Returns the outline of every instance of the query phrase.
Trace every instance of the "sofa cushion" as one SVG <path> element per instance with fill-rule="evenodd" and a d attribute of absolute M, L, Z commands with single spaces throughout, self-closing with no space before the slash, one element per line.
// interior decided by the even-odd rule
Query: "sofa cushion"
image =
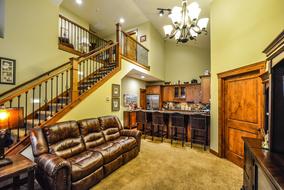
<path fill-rule="evenodd" d="M 98 119 L 93 118 L 91 119 L 86 119 L 78 121 L 79 126 L 81 134 L 83 137 L 83 139 L 87 149 L 92 148 L 93 148 L 102 144 L 105 143 L 105 140 L 103 135 L 101 126 Z"/>
<path fill-rule="evenodd" d="M 80 135 L 79 127 L 78 126 L 76 121 L 66 121 L 68 122 L 63 122 L 57 123 L 53 125 L 44 127 L 43 130 L 44 134 L 46 138 L 50 153 L 55 154 L 65 159 L 73 156 L 82 152 L 86 150 L 86 148 Z"/>
<path fill-rule="evenodd" d="M 137 144 L 136 139 L 134 137 L 129 137 L 123 136 L 119 137 L 120 138 L 113 140 L 115 141 L 110 141 L 114 143 L 119 143 L 121 145 L 123 152 L 124 153 L 129 151 L 134 148 Z"/>
<path fill-rule="evenodd" d="M 117 117 L 113 116 L 104 116 L 99 118 L 100 123 L 103 130 L 103 132 L 106 142 L 114 140 L 120 137 L 120 132 L 119 132 L 122 128 L 120 123 Z"/>
<path fill-rule="evenodd" d="M 104 161 L 105 164 L 110 162 L 112 161 L 121 155 L 123 152 L 121 145 L 118 143 L 107 142 L 103 144 L 94 148 L 90 149 L 90 150 L 94 151 L 99 152 L 102 154 Z"/>
<path fill-rule="evenodd" d="M 103 159 L 102 155 L 98 152 L 89 151 L 85 151 L 72 157 L 67 160 L 70 162 L 72 170 L 72 181 L 74 182 L 83 178 L 94 172 L 103 165 Z"/>

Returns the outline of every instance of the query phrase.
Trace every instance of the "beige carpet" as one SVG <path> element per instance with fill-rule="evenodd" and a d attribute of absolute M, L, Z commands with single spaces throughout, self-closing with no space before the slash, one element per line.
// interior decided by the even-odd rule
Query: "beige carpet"
<path fill-rule="evenodd" d="M 181 144 L 172 145 L 168 142 L 161 143 L 157 141 L 153 142 L 149 140 L 142 140 L 141 151 L 137 157 L 114 172 L 91 189 L 94 190 L 204 190 L 239 190 L 242 185 L 242 169 L 227 160 L 221 159 L 213 155 L 199 147 L 195 147 L 191 149 L 188 145 L 186 147 L 182 148 Z"/>

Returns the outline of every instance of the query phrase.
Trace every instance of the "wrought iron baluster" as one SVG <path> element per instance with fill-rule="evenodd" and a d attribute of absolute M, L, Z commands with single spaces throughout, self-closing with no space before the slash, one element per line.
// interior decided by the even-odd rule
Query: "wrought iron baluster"
<path fill-rule="evenodd" d="M 58 95 L 59 97 L 58 92 L 58 74 L 56 77 L 56 99 L 55 97 L 56 104 L 56 108 L 55 111 L 56 109 L 55 113 L 59 112 L 58 111 Z"/>
<path fill-rule="evenodd" d="M 45 81 L 45 107 L 44 105 L 45 109 L 45 121 L 47 121 L 47 116 L 48 102 L 47 91 L 47 87 L 48 81 Z"/>
<path fill-rule="evenodd" d="M 17 142 L 19 142 L 20 134 L 20 120 L 18 117 L 18 121 L 17 134 Z M 20 109 L 20 100 L 21 96 L 20 94 L 17 98 L 18 102 L 18 106 L 17 104 L 18 109 Z"/>
<path fill-rule="evenodd" d="M 41 88 L 42 84 L 40 84 L 39 87 L 39 106 L 38 113 L 39 127 L 41 124 Z"/>
<path fill-rule="evenodd" d="M 28 128 L 27 119 L 28 105 L 27 100 L 28 102 L 28 91 L 26 91 L 25 94 L 25 137 L 27 134 L 27 126 Z"/>
<path fill-rule="evenodd" d="M 50 98 L 51 98 L 50 101 L 51 111 L 50 109 L 51 113 L 51 117 L 53 117 L 53 78 L 51 78 L 51 82 L 50 87 L 51 88 L 50 95 L 51 95 Z"/>
<path fill-rule="evenodd" d="M 63 108 L 63 102 L 64 104 L 63 99 L 63 84 L 64 86 L 63 76 L 64 72 L 62 72 L 61 75 L 61 99 L 62 97 L 61 104 L 61 108 Z"/>
<path fill-rule="evenodd" d="M 68 105 L 69 101 L 68 92 L 69 88 L 68 90 L 69 87 L 68 86 L 68 75 L 69 77 L 68 73 L 69 75 L 69 71 L 67 68 L 66 73 L 66 100 L 65 104 Z"/>
<path fill-rule="evenodd" d="M 32 128 L 34 128 L 34 123 L 35 125 L 34 121 L 35 117 L 35 107 L 34 103 L 36 102 L 34 102 L 35 96 L 35 86 L 32 90 Z"/>

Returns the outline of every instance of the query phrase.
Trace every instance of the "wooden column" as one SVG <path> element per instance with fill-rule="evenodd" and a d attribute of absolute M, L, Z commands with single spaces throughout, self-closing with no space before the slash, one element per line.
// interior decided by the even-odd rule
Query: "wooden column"
<path fill-rule="evenodd" d="M 71 66 L 72 64 L 71 73 L 71 100 L 72 102 L 76 100 L 77 99 L 79 95 L 78 86 L 78 68 L 79 60 L 76 58 L 70 58 Z"/>
<path fill-rule="evenodd" d="M 118 67 L 120 67 L 120 54 L 122 53 L 121 49 L 122 51 L 122 44 L 121 31 L 121 27 L 120 23 L 117 23 L 116 26 L 116 37 L 118 45 L 117 43 L 116 48 L 116 62 Z"/>

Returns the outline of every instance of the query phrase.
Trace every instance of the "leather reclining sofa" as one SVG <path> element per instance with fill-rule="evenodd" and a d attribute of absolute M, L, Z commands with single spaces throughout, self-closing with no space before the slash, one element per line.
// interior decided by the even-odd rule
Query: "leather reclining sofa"
<path fill-rule="evenodd" d="M 136 130 L 127 130 L 123 128 L 118 118 L 114 116 L 106 116 L 97 118 L 87 119 L 76 121 L 71 121 L 63 122 L 41 128 L 36 128 L 32 130 L 30 135 L 32 148 L 34 157 L 37 164 L 36 173 L 36 179 L 44 190 L 81 190 L 88 189 L 96 184 L 101 180 L 112 172 L 138 155 L 140 150 L 141 138 L 141 132 Z"/>

